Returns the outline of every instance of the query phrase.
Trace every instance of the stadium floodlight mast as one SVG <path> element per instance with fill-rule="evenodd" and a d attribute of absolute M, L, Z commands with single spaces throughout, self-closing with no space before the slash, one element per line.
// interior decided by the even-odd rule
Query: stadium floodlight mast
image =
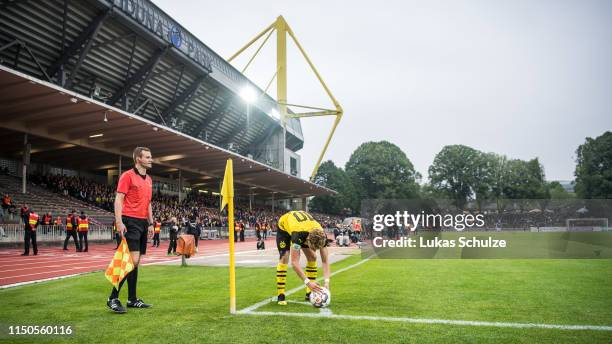
<path fill-rule="evenodd" d="M 257 95 L 255 90 L 251 86 L 247 85 L 248 86 L 243 87 L 241 91 L 240 92 L 240 96 L 244 101 L 246 104 L 246 119 L 247 119 L 246 123 L 247 129 L 250 124 L 250 105 L 254 103 L 257 99 Z"/>
<path fill-rule="evenodd" d="M 287 127 L 287 119 L 326 116 L 334 116 L 335 118 L 333 125 L 313 170 L 310 179 L 312 182 L 316 174 L 337 127 L 343 115 L 343 109 L 339 103 L 333 95 L 316 68 L 297 39 L 291 28 L 282 16 L 278 16 L 276 20 L 228 59 L 230 63 L 255 43 L 265 36 L 261 43 L 247 63 L 240 71 L 244 74 L 255 58 L 272 35 L 276 31 L 276 70 L 270 81 L 263 92 L 265 93 L 276 78 L 277 91 L 276 102 L 283 132 L 280 142 L 280 150 L 282 158 L 279 160 L 282 171 L 284 169 L 284 148 L 286 144 L 285 140 Z M 294 104 L 287 102 L 287 41 L 290 37 L 297 48 L 324 90 L 333 105 L 333 109 Z M 289 106 L 303 109 L 307 112 L 293 112 L 289 113 Z"/>

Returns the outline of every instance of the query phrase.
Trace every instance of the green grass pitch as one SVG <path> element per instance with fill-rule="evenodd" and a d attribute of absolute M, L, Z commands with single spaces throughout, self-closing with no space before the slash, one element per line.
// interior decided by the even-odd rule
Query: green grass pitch
<path fill-rule="evenodd" d="M 213 267 L 143 266 L 139 274 L 139 296 L 155 306 L 151 309 L 129 309 L 126 315 L 113 314 L 104 306 L 111 287 L 101 272 L 51 282 L 0 290 L 0 323 L 5 328 L 10 325 L 73 325 L 75 333 L 70 337 L 2 337 L 1 342 L 158 343 L 281 343 L 326 342 L 349 343 L 465 342 L 528 343 L 538 342 L 559 343 L 612 343 L 612 331 L 548 329 L 413 323 L 382 320 L 289 317 L 281 315 L 228 314 L 228 269 Z M 612 262 L 608 260 L 393 260 L 373 259 L 332 277 L 332 302 L 328 311 L 338 315 L 394 317 L 566 325 L 612 326 Z M 274 268 L 238 268 L 237 273 L 238 309 L 243 309 L 272 296 L 275 290 Z M 270 302 L 255 310 L 265 312 L 288 312 L 316 314 L 320 311 L 304 304 L 292 303 L 283 307 Z M 358 255 L 332 265 L 332 271 L 355 264 L 361 259 Z M 301 284 L 291 271 L 288 280 L 289 289 Z M 303 301 L 304 293 L 300 291 L 290 296 L 290 300 Z M 127 294 L 126 286 L 120 296 L 125 305 Z"/>

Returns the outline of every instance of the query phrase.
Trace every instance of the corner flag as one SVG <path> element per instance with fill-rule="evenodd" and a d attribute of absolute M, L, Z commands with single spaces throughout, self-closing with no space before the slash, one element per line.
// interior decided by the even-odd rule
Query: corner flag
<path fill-rule="evenodd" d="M 221 212 L 227 204 L 228 208 L 229 255 L 230 283 L 230 314 L 236 314 L 236 298 L 235 275 L 234 237 L 234 200 L 233 166 L 231 158 L 227 162 L 223 181 L 220 194 L 221 194 Z"/>
<path fill-rule="evenodd" d="M 231 198 L 232 200 L 234 195 L 233 180 L 233 167 L 232 160 L 228 158 L 227 162 L 223 181 L 220 193 L 221 195 L 221 206 L 220 210 L 222 211 L 228 203 Z"/>
<path fill-rule="evenodd" d="M 133 261 L 125 238 L 123 238 L 121 243 L 117 249 L 112 259 L 105 272 L 105 276 L 113 286 L 118 289 L 120 283 L 126 275 L 134 269 Z"/>

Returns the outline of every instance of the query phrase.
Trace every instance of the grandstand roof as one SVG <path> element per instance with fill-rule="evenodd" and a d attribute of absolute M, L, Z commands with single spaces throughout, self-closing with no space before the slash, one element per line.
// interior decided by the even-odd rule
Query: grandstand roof
<path fill-rule="evenodd" d="M 227 159 L 232 158 L 234 162 L 234 175 L 237 194 L 248 195 L 251 191 L 258 197 L 270 197 L 273 193 L 277 199 L 283 198 L 334 194 L 334 191 L 282 172 L 263 164 L 149 120 L 33 77 L 4 66 L 0 65 L 0 137 L 2 143 L 0 150 L 1 155 L 21 157 L 23 148 L 23 133 L 29 133 L 32 161 L 40 161 L 60 167 L 65 166 L 88 170 L 117 169 L 118 156 L 124 156 L 124 168 L 131 166 L 131 154 L 135 146 L 146 146 L 151 148 L 155 165 L 152 174 L 162 175 L 175 172 L 180 169 L 184 178 L 195 187 L 214 190 L 219 187 Z"/>
<path fill-rule="evenodd" d="M 84 0 L 80 1 L 1 1 L 0 6 L 0 47 L 12 46 L 0 50 L 0 64 L 63 87 L 213 144 L 243 155 L 251 155 L 265 163 L 272 165 L 259 146 L 267 139 L 280 132 L 282 126 L 271 114 L 276 102 L 224 59 L 149 0 L 130 1 L 118 0 Z M 303 137 L 299 119 L 288 119 L 286 140 L 287 148 L 296 151 L 303 147 Z M 262 93 L 256 104 L 251 105 L 249 121 L 246 117 L 246 106 L 238 94 L 248 84 Z"/>

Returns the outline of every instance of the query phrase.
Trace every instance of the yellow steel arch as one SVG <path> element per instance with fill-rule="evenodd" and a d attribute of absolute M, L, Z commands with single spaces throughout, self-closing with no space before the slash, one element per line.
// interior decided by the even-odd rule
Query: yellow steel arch
<path fill-rule="evenodd" d="M 283 128 L 283 149 L 286 132 L 286 118 L 298 118 L 324 116 L 334 116 L 336 117 L 326 141 L 311 175 L 310 180 L 314 179 L 328 146 L 343 115 L 343 109 L 331 92 L 323 80 L 321 76 L 294 34 L 290 27 L 282 16 L 279 16 L 274 23 L 273 23 L 255 37 L 228 59 L 229 63 L 261 38 L 267 34 L 264 40 L 257 49 L 242 71 L 244 73 L 265 44 L 274 31 L 276 31 L 277 43 L 277 70 L 268 87 L 275 78 L 277 79 L 277 102 Z M 335 107 L 335 109 L 328 109 L 317 107 L 303 105 L 291 104 L 287 102 L 287 35 L 291 38 L 306 61 Z M 316 111 L 288 114 L 287 109 L 288 106 L 297 107 Z"/>

